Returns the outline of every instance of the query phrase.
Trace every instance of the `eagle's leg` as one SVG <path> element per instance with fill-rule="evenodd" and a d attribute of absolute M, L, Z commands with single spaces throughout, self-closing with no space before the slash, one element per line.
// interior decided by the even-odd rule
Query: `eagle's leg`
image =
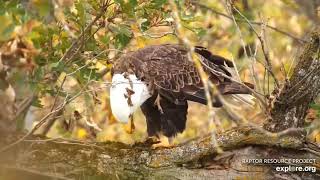
<path fill-rule="evenodd" d="M 173 142 L 174 138 L 175 137 L 164 137 L 166 138 L 161 138 L 159 143 L 155 144 L 152 145 L 153 150 L 154 149 L 161 148 L 173 148 L 175 146 Z"/>
<path fill-rule="evenodd" d="M 130 115 L 130 118 L 128 119 L 130 119 L 128 123 L 126 124 L 124 124 L 124 129 L 128 134 L 132 134 L 134 132 L 135 128 L 134 122 L 133 115 Z"/>
<path fill-rule="evenodd" d="M 157 105 L 158 109 L 159 110 L 161 114 L 163 114 L 163 110 L 161 106 L 160 101 L 161 99 L 160 94 L 158 94 L 154 103 L 154 105 Z"/>

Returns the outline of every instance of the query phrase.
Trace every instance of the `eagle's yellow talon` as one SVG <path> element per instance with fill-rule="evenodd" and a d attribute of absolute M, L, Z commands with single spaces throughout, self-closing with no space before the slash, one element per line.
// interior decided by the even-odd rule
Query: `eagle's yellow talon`
<path fill-rule="evenodd" d="M 152 145 L 152 149 L 165 148 L 171 148 L 175 147 L 175 144 L 173 142 L 173 138 L 167 138 L 167 140 L 165 140 L 161 139 L 159 143 L 155 144 Z"/>

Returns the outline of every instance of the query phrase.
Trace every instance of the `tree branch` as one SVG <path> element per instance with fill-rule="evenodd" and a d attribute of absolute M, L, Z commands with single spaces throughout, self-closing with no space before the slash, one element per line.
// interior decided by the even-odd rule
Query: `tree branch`
<path fill-rule="evenodd" d="M 291 77 L 278 92 L 275 92 L 277 95 L 273 103 L 273 107 L 270 112 L 271 116 L 264 126 L 268 131 L 276 132 L 284 130 L 291 127 L 303 127 L 304 123 L 304 119 L 311 103 L 315 100 L 320 91 L 320 59 L 319 61 L 320 53 L 320 31 L 316 31 L 312 33 L 310 38 L 310 42 L 305 45 L 304 49 L 299 58 L 299 61 L 295 68 Z"/>
<path fill-rule="evenodd" d="M 217 148 L 212 141 L 211 136 L 206 137 L 186 143 L 176 147 L 167 149 L 151 149 L 144 144 L 137 144 L 132 146 L 114 142 L 96 143 L 88 143 L 59 139 L 43 139 L 35 138 L 26 140 L 18 146 L 17 151 L 8 151 L 0 156 L 0 163 L 6 166 L 0 168 L 13 167 L 26 168 L 31 170 L 48 174 L 52 174 L 56 173 L 67 178 L 78 178 L 81 176 L 90 176 L 91 173 L 105 177 L 137 178 L 147 177 L 152 178 L 159 178 L 161 175 L 167 178 L 172 176 L 176 178 L 182 177 L 181 171 L 190 175 L 196 177 L 197 173 L 191 169 L 191 167 L 204 166 L 204 162 L 211 162 L 214 156 L 217 156 Z M 265 131 L 248 126 L 243 126 L 225 132 L 217 136 L 217 140 L 219 147 L 226 151 L 224 155 L 232 154 L 232 160 L 236 161 L 235 157 L 239 157 L 239 153 L 234 150 L 246 146 L 251 145 L 259 149 L 257 145 L 263 146 L 260 153 L 269 158 L 267 153 L 269 146 L 301 150 L 305 145 L 303 131 L 296 129 L 279 134 L 269 133 Z M 306 156 L 319 159 L 316 155 L 306 154 L 301 151 L 295 151 L 295 156 L 301 153 L 301 158 Z M 16 161 L 9 161 L 14 157 L 19 157 L 19 167 Z M 240 175 L 235 171 L 233 175 Z M 204 176 L 209 177 L 210 173 Z M 240 166 L 236 168 L 245 168 Z M 32 163 L 32 168 L 29 167 Z M 212 157 L 208 159 L 205 157 Z"/>
<path fill-rule="evenodd" d="M 292 34 L 285 31 L 276 27 L 268 25 L 266 25 L 266 27 L 273 30 L 274 31 L 289 37 L 298 42 L 302 44 L 302 43 L 306 43 L 307 41 L 293 35 Z M 230 16 L 212 8 L 208 6 L 198 2 L 199 1 L 192 1 L 192 3 L 198 6 L 203 9 L 205 9 L 218 15 L 226 18 L 230 20 L 232 20 L 234 19 Z M 260 26 L 264 24 L 263 22 L 254 21 L 250 21 L 251 24 L 255 25 Z M 247 21 L 243 19 L 240 19 L 236 18 L 235 20 L 238 22 L 243 23 L 247 23 Z"/>

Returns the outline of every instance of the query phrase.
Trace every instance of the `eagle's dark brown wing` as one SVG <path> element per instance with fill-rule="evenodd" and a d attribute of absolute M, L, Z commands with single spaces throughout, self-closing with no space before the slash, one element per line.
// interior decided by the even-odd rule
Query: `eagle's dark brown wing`
<path fill-rule="evenodd" d="M 156 91 L 176 104 L 183 104 L 185 100 L 190 100 L 205 104 L 206 102 L 203 85 L 199 74 L 193 62 L 188 59 L 188 51 L 183 46 L 179 45 L 166 44 L 164 45 L 154 45 L 129 53 L 121 58 L 118 64 L 115 64 L 115 71 L 128 71 L 136 74 L 138 78 L 146 82 L 149 86 L 151 92 Z M 209 76 L 209 78 L 218 88 L 222 94 L 228 94 L 235 93 L 244 94 L 248 93 L 248 90 L 237 84 L 230 81 L 230 79 L 222 76 L 219 73 L 225 74 L 227 76 L 232 76 L 228 69 L 233 67 L 233 63 L 230 61 L 220 56 L 214 55 L 205 48 L 197 46 L 194 51 L 200 56 L 203 67 Z M 219 106 L 221 105 L 218 101 L 214 106 Z M 232 88 L 232 92 L 228 90 Z"/>

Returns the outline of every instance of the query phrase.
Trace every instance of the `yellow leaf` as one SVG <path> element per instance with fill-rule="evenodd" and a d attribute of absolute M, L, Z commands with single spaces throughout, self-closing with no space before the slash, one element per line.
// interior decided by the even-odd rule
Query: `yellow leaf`
<path fill-rule="evenodd" d="M 146 42 L 144 38 L 142 37 L 137 37 L 136 42 L 137 40 L 137 47 L 139 48 L 143 48 L 146 44 Z"/>
<path fill-rule="evenodd" d="M 88 133 L 87 132 L 84 128 L 79 128 L 77 131 L 77 138 L 81 139 L 85 139 L 86 138 Z"/>
<path fill-rule="evenodd" d="M 296 9 L 300 7 L 293 1 L 295 0 L 281 0 L 283 3 L 291 7 Z"/>
<path fill-rule="evenodd" d="M 63 31 L 61 33 L 61 37 L 64 38 L 68 38 L 69 37 L 67 32 Z"/>
<path fill-rule="evenodd" d="M 29 20 L 28 22 L 24 24 L 22 28 L 21 28 L 19 32 L 17 32 L 18 34 L 22 36 L 31 32 L 33 28 L 37 27 L 41 25 L 40 22 L 39 22 L 35 20 Z"/>
<path fill-rule="evenodd" d="M 9 16 L 8 14 L 4 14 L 6 15 L 1 15 L 0 18 L 1 25 L 0 28 L 0 41 L 4 41 L 10 39 L 12 37 L 13 29 L 14 31 L 14 26 L 12 20 Z"/>
<path fill-rule="evenodd" d="M 309 133 L 308 138 L 309 140 L 318 144 L 320 144 L 320 131 L 319 130 L 314 130 L 310 135 Z"/>
<path fill-rule="evenodd" d="M 59 36 L 55 34 L 53 34 L 52 39 L 52 43 L 53 47 L 57 46 L 58 45 L 60 41 L 59 40 Z"/>

